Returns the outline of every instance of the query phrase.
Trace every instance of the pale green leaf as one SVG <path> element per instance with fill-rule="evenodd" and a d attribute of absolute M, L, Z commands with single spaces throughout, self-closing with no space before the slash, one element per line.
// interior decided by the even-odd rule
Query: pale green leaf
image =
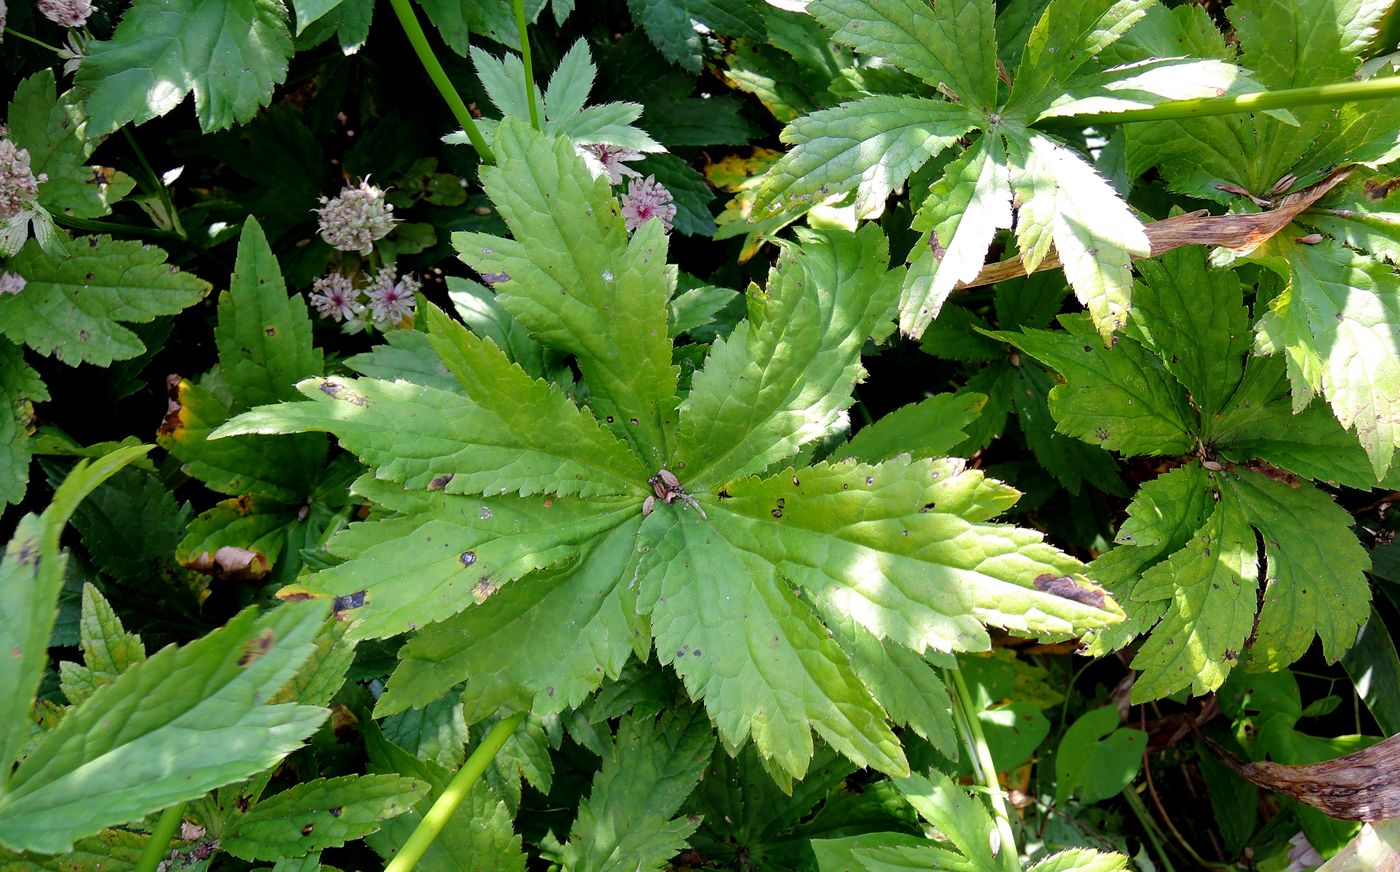
<path fill-rule="evenodd" d="M 1317 391 L 1326 398 L 1343 427 L 1354 431 L 1369 457 L 1377 478 L 1384 476 L 1400 443 L 1400 354 L 1396 334 L 1400 319 L 1400 282 L 1392 268 L 1327 240 L 1315 245 L 1290 244 L 1285 251 L 1290 273 L 1289 287 L 1270 303 L 1269 311 L 1258 324 L 1259 342 L 1316 364 L 1312 371 L 1289 368 L 1297 407 L 1307 403 L 1299 402 L 1299 392 Z"/>
<path fill-rule="evenodd" d="M 52 256 L 32 242 L 6 263 L 6 268 L 25 277 L 27 284 L 22 293 L 0 296 L 0 334 L 70 365 L 93 363 L 101 366 L 140 355 L 147 349 L 137 336 L 120 322 L 147 323 L 159 316 L 173 314 L 201 300 L 210 290 L 209 284 L 166 263 L 164 251 L 132 241 L 117 241 L 104 236 L 90 236 L 70 245 L 67 255 Z"/>
<path fill-rule="evenodd" d="M 854 235 L 836 229 L 804 232 L 802 246 L 789 248 L 770 275 L 767 291 L 749 294 L 749 317 L 725 339 L 715 343 L 702 370 L 696 373 L 683 408 L 671 469 L 695 491 L 709 489 L 736 476 L 754 473 L 793 456 L 805 445 L 840 428 L 852 399 L 851 390 L 864 373 L 859 361 L 864 342 L 892 313 L 899 274 L 887 271 L 887 241 L 877 226 L 867 225 Z"/>
<path fill-rule="evenodd" d="M 1240 68 L 1224 60 L 1168 57 L 1141 61 L 1111 68 L 1099 74 L 1077 78 L 1036 120 L 1085 114 L 1116 112 L 1148 108 L 1163 102 L 1257 93 L 1262 88 Z"/>
<path fill-rule="evenodd" d="M 767 479 L 740 480 L 726 485 L 727 496 L 706 505 L 714 531 L 744 558 L 770 561 L 822 610 L 846 614 L 866 630 L 918 652 L 984 650 L 991 645 L 983 623 L 1023 632 L 1065 636 L 1118 621 L 1110 600 L 1099 609 L 1087 603 L 1095 591 L 1085 588 L 1085 603 L 1037 589 L 1035 578 L 1077 575 L 1082 567 L 1076 561 L 1044 543 L 1039 532 L 983 522 L 1012 505 L 1019 494 L 955 460 L 912 460 L 896 458 L 872 467 L 851 462 L 784 471 Z"/>
<path fill-rule="evenodd" d="M 637 627 L 634 583 L 639 512 L 590 544 L 584 557 L 560 573 L 538 572 L 501 586 L 489 580 L 482 601 L 448 620 L 425 627 L 400 651 L 401 661 L 375 711 L 380 715 L 424 705 L 465 681 L 464 715 L 469 722 L 477 722 L 504 707 L 548 713 L 576 707 L 607 678 L 617 678 L 636 647 L 648 645 L 645 626 Z M 569 633 L 557 632 L 558 627 L 570 627 Z"/>
<path fill-rule="evenodd" d="M 1234 272 L 1209 268 L 1203 248 L 1188 245 L 1139 264 L 1142 281 L 1134 287 L 1132 328 L 1134 337 L 1161 359 L 1166 369 L 1186 388 L 1189 400 L 1203 421 L 1212 421 L 1234 395 L 1244 372 L 1244 357 L 1251 344 L 1248 310 L 1244 306 L 1242 285 Z"/>
<path fill-rule="evenodd" d="M 1106 853 L 1084 848 L 1071 848 L 1045 857 L 1030 868 L 1027 872 L 1126 872 L 1129 868 L 1129 858 L 1120 853 Z"/>
<path fill-rule="evenodd" d="M 985 263 L 987 252 L 996 231 L 1012 226 L 1012 188 L 1002 136 L 986 136 L 947 167 L 941 179 L 934 184 L 914 220 L 913 228 L 924 232 L 909 256 L 909 265 L 900 302 L 900 328 L 904 333 L 917 339 L 959 282 L 975 279 Z"/>
<path fill-rule="evenodd" d="M 1033 133 L 1024 143 L 1017 141 L 1012 160 L 1019 164 L 1011 173 L 1011 182 L 1021 203 L 1016 234 L 1029 269 L 1044 257 L 1046 243 L 1052 239 L 1068 281 L 1105 338 L 1123 327 L 1127 320 L 1132 286 L 1132 257 L 1149 255 L 1150 247 L 1142 224 L 1112 188 L 1083 158 L 1049 137 Z"/>
<path fill-rule="evenodd" d="M 786 126 L 781 139 L 794 147 L 769 169 L 755 201 L 755 208 L 779 211 L 856 188 L 856 218 L 880 215 L 890 194 L 904 184 L 909 175 L 979 124 L 979 118 L 960 105 L 911 96 L 876 95 L 805 115 Z"/>
<path fill-rule="evenodd" d="M 876 463 L 901 453 L 909 453 L 915 458 L 946 456 L 967 437 L 963 429 L 978 416 L 987 402 L 986 395 L 975 393 L 937 394 L 899 408 L 875 422 L 860 429 L 850 441 L 834 450 L 827 459 L 833 462 L 852 457 L 866 463 Z"/>
<path fill-rule="evenodd" d="M 520 56 L 505 52 L 500 59 L 479 47 L 472 47 L 471 58 L 478 77 L 490 100 L 502 116 L 529 119 L 529 97 L 525 89 L 524 66 Z M 537 85 L 532 85 L 536 105 L 543 103 L 544 97 Z"/>
<path fill-rule="evenodd" d="M 515 236 L 513 241 L 483 234 L 455 233 L 454 242 L 464 260 L 479 272 L 510 276 L 496 285 L 497 300 L 541 342 L 573 354 L 591 391 L 589 406 L 634 448 L 645 466 L 658 469 L 668 455 L 666 431 L 672 427 L 678 371 L 671 363 L 671 346 L 665 320 L 665 306 L 675 286 L 676 270 L 666 264 L 666 239 L 661 222 L 648 222 L 628 240 L 620 210 L 604 178 L 594 178 L 566 138 L 549 139 L 508 118 L 497 128 L 494 143 L 500 162 L 482 170 L 484 186 Z"/>
<path fill-rule="evenodd" d="M 1105 348 L 1085 315 L 1069 315 L 1060 317 L 1065 333 L 1036 330 L 994 334 L 1060 373 L 1066 382 L 1051 389 L 1049 403 L 1059 431 L 1125 454 L 1179 454 L 1193 447 L 1192 416 L 1182 397 L 1182 390 L 1158 358 L 1127 338 Z"/>
<path fill-rule="evenodd" d="M 604 143 L 623 147 L 640 152 L 660 152 L 665 149 L 645 132 L 632 124 L 642 115 L 643 108 L 640 104 L 629 102 L 612 102 L 587 107 L 577 114 L 546 127 L 547 132 L 564 134 L 580 145 Z"/>
<path fill-rule="evenodd" d="M 1351 530 L 1352 516 L 1323 492 L 1308 486 L 1294 488 L 1252 472 L 1226 477 L 1222 492 L 1237 500 L 1262 538 L 1267 571 L 1263 601 L 1248 658 L 1252 668 L 1272 671 L 1286 667 L 1306 653 L 1315 634 L 1321 641 L 1324 657 L 1333 662 L 1349 648 L 1369 614 L 1370 589 L 1364 572 L 1370 568 L 1369 558 Z"/>
<path fill-rule="evenodd" d="M 86 582 L 83 586 L 80 626 L 80 646 L 83 653 L 83 665 L 65 661 L 60 663 L 60 687 L 71 704 L 79 704 L 100 687 L 105 686 L 130 667 L 145 661 L 146 655 L 140 637 L 125 630 L 120 620 L 106 600 L 92 584 Z"/>
<path fill-rule="evenodd" d="M 323 353 L 312 346 L 311 325 L 305 301 L 300 295 L 288 296 L 279 265 L 257 220 L 249 216 L 241 232 L 235 266 L 228 290 L 220 297 L 214 337 L 224 378 L 235 401 L 232 412 L 244 411 L 257 405 L 297 399 L 294 383 L 323 371 Z"/>
<path fill-rule="evenodd" d="M 568 872 L 630 872 L 660 870 L 679 853 L 700 823 L 698 817 L 676 818 L 677 813 L 702 776 L 714 745 L 714 736 L 700 710 L 683 706 L 664 715 L 660 720 L 632 715 L 621 719 L 617 735 L 596 776 L 589 797 L 582 801 L 563 852 L 562 868 Z"/>
<path fill-rule="evenodd" d="M 315 605 L 297 604 L 278 608 L 259 619 L 254 610 L 246 610 L 222 628 L 182 648 L 169 647 L 127 671 L 71 712 L 41 739 L 12 776 L 7 794 L 0 801 L 0 839 L 15 849 L 54 852 L 66 851 L 75 839 L 110 825 L 125 823 L 264 770 L 299 745 L 327 717 L 327 710 L 299 705 L 266 705 L 269 696 L 291 677 L 311 652 L 326 609 Z"/>
<path fill-rule="evenodd" d="M 739 747 L 749 738 L 778 771 L 798 780 L 805 774 L 814 750 L 812 730 L 854 762 L 897 774 L 907 773 L 907 761 L 881 710 L 853 672 L 844 655 L 817 620 L 766 560 L 734 547 L 689 508 L 661 505 L 643 524 L 642 534 L 648 545 L 641 564 L 638 607 L 651 618 L 658 660 L 676 671 L 694 699 L 703 700 L 726 746 Z"/>
<path fill-rule="evenodd" d="M 736 292 L 727 288 L 705 285 L 679 292 L 668 304 L 668 321 L 673 338 L 692 330 L 712 324 L 716 315 L 734 300 Z"/>
<path fill-rule="evenodd" d="M 1224 491 L 1211 516 L 1182 549 L 1145 572 L 1131 594 L 1137 601 L 1171 600 L 1168 609 L 1130 664 L 1140 671 L 1132 692 L 1134 702 L 1155 699 L 1189 687 L 1196 696 L 1216 690 L 1239 659 L 1254 623 L 1258 585 L 1255 532 L 1250 526 L 1245 505 Z"/>
<path fill-rule="evenodd" d="M 0 505 L 19 502 L 26 492 L 32 447 L 29 437 L 34 429 L 34 403 L 49 400 L 49 394 L 38 373 L 24 361 L 22 349 L 6 341 L 0 341 L 0 399 L 7 411 L 0 414 L 0 458 Z"/>
<path fill-rule="evenodd" d="M 346 0 L 292 0 L 292 5 L 295 12 L 295 35 L 300 37 L 308 26 L 340 7 Z"/>
<path fill-rule="evenodd" d="M 247 121 L 271 99 L 274 86 L 283 83 L 293 46 L 284 5 L 276 0 L 140 0 L 127 10 L 111 38 L 87 44 L 76 84 L 87 91 L 86 106 L 89 118 L 89 136 L 108 134 L 129 122 L 141 123 L 171 112 L 193 91 L 197 116 L 204 132 L 219 130 Z"/>
<path fill-rule="evenodd" d="M 1155 0 L 1052 0 L 1032 30 L 1014 77 L 1007 110 L 1031 117 L 1037 116 L 1043 108 L 1063 93 L 1077 70 L 1119 39 L 1155 4 Z"/>
<path fill-rule="evenodd" d="M 461 392 L 461 386 L 447 370 L 432 348 L 426 334 L 407 330 L 393 330 L 384 335 L 384 342 L 375 346 L 368 351 L 345 358 L 345 366 L 360 374 L 384 381 L 403 380 L 447 391 Z M 453 281 L 466 281 L 453 277 L 448 277 L 449 288 Z M 539 371 L 524 367 L 534 375 L 540 375 Z M 505 347 L 500 339 L 496 339 L 498 345 Z"/>
<path fill-rule="evenodd" d="M 483 400 L 408 382 L 333 378 L 305 380 L 297 387 L 313 401 L 261 407 L 237 417 L 215 430 L 210 439 L 240 435 L 320 431 L 334 434 L 345 447 L 377 470 L 376 475 L 414 490 L 441 489 L 449 493 L 594 495 L 641 492 L 646 476 L 626 449 L 550 384 L 532 379 L 508 360 L 489 340 L 477 339 L 460 327 L 465 358 L 488 369 L 474 373 L 479 380 L 466 387 Z M 489 372 L 494 382 L 482 379 Z"/>
<path fill-rule="evenodd" d="M 52 69 L 44 69 L 19 83 L 10 102 L 8 112 L 9 139 L 29 152 L 31 169 L 36 177 L 48 176 L 38 187 L 40 205 L 57 215 L 80 218 L 98 218 L 110 213 L 112 204 L 122 199 L 134 188 L 135 182 L 130 176 L 112 169 L 86 166 L 86 162 L 97 143 L 86 138 L 86 120 L 77 91 L 71 90 L 59 97 Z"/>
<path fill-rule="evenodd" d="M 597 71 L 592 61 L 586 41 L 581 38 L 570 47 L 553 72 L 543 98 L 544 119 L 546 124 L 557 124 L 582 111 L 593 86 Z"/>
<path fill-rule="evenodd" d="M 363 477 L 353 489 L 372 498 L 377 504 L 400 511 L 402 516 L 354 525 L 337 535 L 327 546 L 333 554 L 357 558 L 310 576 L 282 594 L 343 597 L 364 593 L 364 603 L 348 612 L 352 639 L 387 637 L 448 618 L 493 596 L 530 572 L 571 563 L 592 540 L 619 526 L 638 511 L 636 501 L 626 499 L 584 500 L 548 497 L 523 499 L 450 495 L 442 492 L 416 493 L 401 491 L 393 485 Z M 429 697 L 407 700 L 405 707 L 423 706 Z"/>
<path fill-rule="evenodd" d="M 220 848 L 244 860 L 279 860 L 339 846 L 378 830 L 383 820 L 403 814 L 428 792 L 429 784 L 393 775 L 351 775 L 334 778 L 321 778 L 305 782 L 258 802 L 245 812 L 236 811 L 220 836 Z"/>
<path fill-rule="evenodd" d="M 11 784 L 9 761 L 13 761 L 29 734 L 31 705 L 49 660 L 48 643 L 58 612 L 58 599 L 63 583 L 67 556 L 59 551 L 59 537 L 79 502 L 119 469 L 151 450 L 149 445 L 119 449 L 95 461 L 80 460 L 56 491 L 52 502 L 42 515 L 27 514 L 20 518 L 0 564 L 0 587 L 9 592 L 10 600 L 0 614 L 0 645 L 9 654 L 0 659 L 0 686 L 9 688 L 0 709 L 0 785 Z M 4 799 L 0 799 L 0 843 L 16 850 L 32 849 L 12 839 L 4 826 Z"/>
<path fill-rule="evenodd" d="M 995 49 L 995 4 L 990 0 L 944 0 L 931 6 L 921 0 L 815 0 L 807 10 L 835 34 L 833 38 L 865 55 L 886 58 L 896 66 L 934 86 L 945 86 L 973 111 L 990 112 L 997 108 L 997 73 Z"/>
<path fill-rule="evenodd" d="M 271 703 L 297 702 L 314 706 L 326 706 L 345 683 L 347 670 L 355 659 L 355 644 L 345 639 L 348 624 L 333 617 L 325 623 L 315 641 L 315 650 L 303 664 L 292 679 L 270 698 Z"/>

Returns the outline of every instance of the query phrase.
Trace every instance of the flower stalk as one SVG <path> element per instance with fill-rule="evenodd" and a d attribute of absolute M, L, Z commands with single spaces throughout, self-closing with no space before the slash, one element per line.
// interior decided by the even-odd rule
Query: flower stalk
<path fill-rule="evenodd" d="M 165 809 L 157 821 L 135 867 L 135 872 L 155 872 L 168 847 L 178 831 L 186 805 L 184 801 Z"/>
<path fill-rule="evenodd" d="M 474 149 L 485 163 L 495 164 L 495 156 L 477 127 L 469 110 L 438 60 L 408 0 L 390 0 L 391 5 L 417 56 L 434 84 L 465 132 Z"/>
<path fill-rule="evenodd" d="M 954 701 L 953 712 L 955 722 L 969 752 L 974 771 L 988 794 L 999 840 L 995 854 L 1006 872 L 1021 872 L 1019 856 L 1005 795 L 998 780 L 995 766 L 979 719 L 977 706 L 959 668 L 944 670 L 946 684 L 952 689 Z"/>
<path fill-rule="evenodd" d="M 537 130 L 541 129 L 536 102 L 532 61 L 532 57 L 527 30 L 527 23 L 523 0 L 513 0 L 514 12 L 520 39 L 526 93 L 528 104 L 531 126 Z"/>
<path fill-rule="evenodd" d="M 1145 108 L 1064 116 L 1060 120 L 1079 126 L 1086 126 L 1168 120 L 1281 109 L 1400 97 L 1400 76 L 1394 76 L 1245 94 L 1172 101 Z"/>

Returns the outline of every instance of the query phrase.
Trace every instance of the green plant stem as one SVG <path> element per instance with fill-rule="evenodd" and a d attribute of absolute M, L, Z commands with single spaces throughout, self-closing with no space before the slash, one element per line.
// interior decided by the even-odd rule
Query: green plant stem
<path fill-rule="evenodd" d="M 1130 785 L 1122 794 L 1142 826 L 1165 872 L 1175 872 L 1174 866 L 1167 855 L 1161 834 L 1141 799 Z"/>
<path fill-rule="evenodd" d="M 23 40 L 53 52 L 58 53 L 60 49 L 56 47 L 21 32 L 20 32 L 7 27 L 3 29 L 3 33 Z"/>
<path fill-rule="evenodd" d="M 1358 81 L 1347 81 L 1323 85 L 1235 95 L 1165 102 L 1152 107 L 1111 112 L 1089 113 L 1065 116 L 1055 119 L 1082 126 L 1166 120 L 1291 108 L 1314 105 L 1327 105 L 1349 102 L 1400 97 L 1400 76 Z"/>
<path fill-rule="evenodd" d="M 55 214 L 53 218 L 55 223 L 64 227 L 98 233 L 125 234 L 144 237 L 187 241 L 184 237 L 171 230 L 100 219 L 87 219 Z"/>
<path fill-rule="evenodd" d="M 413 869 L 514 731 L 525 718 L 525 712 L 507 717 L 494 725 L 441 794 L 386 868 L 384 872 L 408 872 Z"/>
<path fill-rule="evenodd" d="M 531 124 L 536 131 L 541 128 L 536 102 L 531 50 L 528 38 L 526 17 L 523 0 L 513 0 L 514 11 L 521 44 L 521 54 L 524 71 L 525 87 Z"/>
<path fill-rule="evenodd" d="M 467 135 L 469 140 L 484 163 L 495 164 L 494 155 L 474 122 L 470 112 L 437 58 L 408 0 L 390 0 L 391 5 L 414 50 L 425 70 Z"/>
<path fill-rule="evenodd" d="M 166 186 L 147 159 L 129 127 L 124 125 L 121 129 L 124 136 L 136 157 L 143 171 L 148 177 L 147 182 L 154 190 L 168 214 L 171 224 L 171 230 L 182 239 L 186 239 L 187 235 L 180 221 L 178 213 Z"/>
<path fill-rule="evenodd" d="M 180 802 L 164 810 L 154 826 L 149 840 L 145 846 L 135 868 L 135 872 L 154 872 L 164 856 L 168 847 L 179 829 L 186 803 Z"/>
<path fill-rule="evenodd" d="M 979 719 L 976 705 L 960 669 L 945 669 L 945 680 L 954 691 L 954 717 L 970 753 L 975 771 L 989 795 L 994 819 L 1001 842 L 998 852 L 1003 868 L 1011 872 L 1021 872 L 1018 850 L 1005 795 L 998 780 L 995 766 Z"/>

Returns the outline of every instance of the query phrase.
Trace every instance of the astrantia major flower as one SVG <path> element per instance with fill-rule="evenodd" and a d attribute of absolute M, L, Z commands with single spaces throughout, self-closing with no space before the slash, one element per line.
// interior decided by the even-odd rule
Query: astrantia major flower
<path fill-rule="evenodd" d="M 632 181 L 622 199 L 622 212 L 627 230 L 634 231 L 651 218 L 659 218 L 669 231 L 676 213 L 676 206 L 672 203 L 673 197 L 665 187 L 656 182 L 653 176 L 649 176 L 643 181 Z"/>
<path fill-rule="evenodd" d="M 0 295 L 11 294 L 17 294 L 24 289 L 27 283 L 25 279 L 19 274 L 10 272 L 0 272 Z"/>
<path fill-rule="evenodd" d="M 397 324 L 413 316 L 416 310 L 416 293 L 421 286 L 420 282 L 411 276 L 397 277 L 397 268 L 391 265 L 382 268 L 375 276 L 368 290 L 369 306 L 375 322 L 380 326 Z"/>
<path fill-rule="evenodd" d="M 397 221 L 392 214 L 393 207 L 385 201 L 385 191 L 363 180 L 357 188 L 348 186 L 335 198 L 321 197 L 322 206 L 317 209 L 321 236 L 330 246 L 343 251 L 355 251 L 363 255 L 371 253 L 374 241 L 384 238 L 391 232 Z"/>
<path fill-rule="evenodd" d="M 47 180 L 47 175 L 42 173 L 37 176 L 31 171 L 29 151 L 19 148 L 10 139 L 0 139 L 0 220 L 8 221 L 32 206 L 37 198 L 38 185 Z"/>
<path fill-rule="evenodd" d="M 94 10 L 90 0 L 37 0 L 36 7 L 46 18 L 63 27 L 75 28 L 84 26 Z"/>
<path fill-rule="evenodd" d="M 627 166 L 624 162 L 637 160 L 643 157 L 641 153 L 618 146 L 606 144 L 590 144 L 582 146 L 583 151 L 597 160 L 606 172 L 611 185 L 620 184 L 624 177 L 641 178 L 641 173 Z"/>
<path fill-rule="evenodd" d="M 332 273 L 314 281 L 309 300 L 320 316 L 337 321 L 351 320 L 364 311 L 364 305 L 360 300 L 361 292 L 354 288 L 349 278 L 339 273 Z"/>

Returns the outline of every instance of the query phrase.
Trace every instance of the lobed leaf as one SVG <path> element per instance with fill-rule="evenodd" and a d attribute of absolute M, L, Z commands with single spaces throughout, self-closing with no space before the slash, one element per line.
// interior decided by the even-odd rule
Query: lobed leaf
<path fill-rule="evenodd" d="M 1035 117 L 1051 102 L 1062 94 L 1077 71 L 1118 40 L 1156 4 L 1151 0 L 1051 0 L 1031 31 L 1014 77 L 1007 110 L 1025 117 Z"/>
<path fill-rule="evenodd" d="M 236 812 L 220 839 L 220 848 L 243 860 L 279 860 L 339 846 L 378 830 L 383 820 L 403 814 L 428 792 L 429 784 L 395 775 L 352 775 L 306 781 L 258 802 L 245 812 Z"/>
<path fill-rule="evenodd" d="M 83 585 L 80 625 L 80 646 L 84 656 L 82 665 L 64 660 L 59 665 L 61 689 L 71 704 L 80 704 L 100 687 L 105 686 L 129 668 L 145 661 L 146 653 L 139 636 L 127 632 L 107 601 L 90 582 Z"/>
<path fill-rule="evenodd" d="M 964 430 L 980 413 L 988 398 L 982 394 L 970 392 L 955 394 L 935 394 L 919 402 L 906 405 L 882 417 L 874 423 L 861 428 L 846 444 L 837 447 L 827 458 L 831 462 L 852 458 L 864 463 L 874 464 L 902 453 L 908 453 L 915 458 L 948 456 L 966 437 Z"/>

